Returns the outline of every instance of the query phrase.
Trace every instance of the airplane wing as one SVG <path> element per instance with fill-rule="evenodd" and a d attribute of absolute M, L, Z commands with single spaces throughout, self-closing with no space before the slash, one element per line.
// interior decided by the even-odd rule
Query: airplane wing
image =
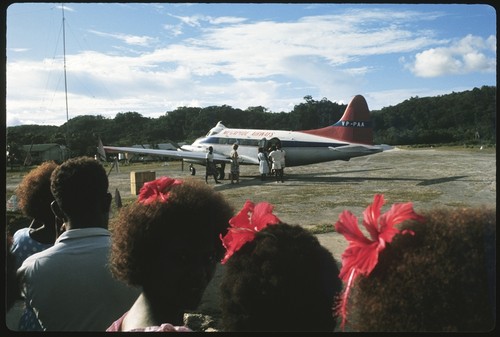
<path fill-rule="evenodd" d="M 204 162 L 206 158 L 206 153 L 201 151 L 194 151 L 172 150 L 151 149 L 128 147 L 124 147 L 102 146 L 106 152 L 116 153 L 120 152 L 125 153 L 150 154 L 150 155 L 163 156 L 172 158 L 185 159 L 189 159 L 200 160 L 200 162 Z M 214 160 L 219 161 L 228 162 L 232 161 L 228 157 L 220 154 L 214 153 Z"/>
<path fill-rule="evenodd" d="M 375 146 L 365 145 L 353 144 L 348 145 L 335 147 L 333 147 L 329 146 L 328 148 L 333 151 L 336 151 L 346 153 L 371 153 L 382 152 L 383 148 Z"/>
<path fill-rule="evenodd" d="M 238 162 L 241 164 L 252 164 L 259 165 L 259 162 L 257 158 L 252 157 L 243 155 L 239 155 Z"/>

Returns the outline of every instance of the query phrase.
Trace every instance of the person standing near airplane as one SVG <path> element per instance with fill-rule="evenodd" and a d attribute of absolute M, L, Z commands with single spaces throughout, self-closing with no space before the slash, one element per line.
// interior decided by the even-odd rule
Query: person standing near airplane
<path fill-rule="evenodd" d="M 209 146 L 208 150 L 209 150 L 207 154 L 206 155 L 206 171 L 205 180 L 207 184 L 208 182 L 208 177 L 209 175 L 213 175 L 216 184 L 220 184 L 221 182 L 217 180 L 217 174 L 215 165 L 213 157 L 213 147 Z"/>
<path fill-rule="evenodd" d="M 190 172 L 192 176 L 196 175 L 196 168 L 192 165 L 194 164 L 190 164 L 189 167 Z"/>
<path fill-rule="evenodd" d="M 230 154 L 231 160 L 231 184 L 233 184 L 235 179 L 237 184 L 239 184 L 239 164 L 238 160 L 239 156 L 237 150 L 239 146 L 236 142 L 232 147 L 233 149 Z"/>
<path fill-rule="evenodd" d="M 283 172 L 281 164 L 282 158 L 283 155 L 281 151 L 277 150 L 276 146 L 273 146 L 272 149 L 271 153 L 269 154 L 269 158 L 271 158 L 272 162 L 272 169 L 274 170 L 277 184 L 279 181 L 283 182 Z"/>
<path fill-rule="evenodd" d="M 281 144 L 282 143 L 278 143 L 277 146 L 277 151 L 281 152 L 281 182 L 283 182 L 284 178 L 284 174 L 285 162 L 286 152 L 282 149 Z"/>
<path fill-rule="evenodd" d="M 261 180 L 264 181 L 267 174 L 269 174 L 269 165 L 267 155 L 264 151 L 264 147 L 259 147 L 258 152 L 259 167 L 259 171 L 261 176 Z"/>

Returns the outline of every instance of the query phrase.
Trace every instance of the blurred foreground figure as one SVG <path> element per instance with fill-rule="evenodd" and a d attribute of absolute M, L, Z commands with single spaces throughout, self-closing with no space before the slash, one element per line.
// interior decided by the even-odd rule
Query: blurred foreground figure
<path fill-rule="evenodd" d="M 58 165 L 53 161 L 47 161 L 32 170 L 23 178 L 16 191 L 16 195 L 19 202 L 19 206 L 25 216 L 32 219 L 30 226 L 17 230 L 13 236 L 11 251 L 15 258 L 15 266 L 16 272 L 27 257 L 41 251 L 45 250 L 53 245 L 59 232 L 60 223 L 56 223 L 55 217 L 51 209 L 51 204 L 54 200 L 50 187 L 51 181 L 50 182 L 51 174 Z M 24 312 L 20 318 L 18 326 L 19 331 L 42 331 L 42 328 L 29 302 L 25 302 Z"/>
<path fill-rule="evenodd" d="M 227 231 L 227 224 L 233 213 L 232 209 L 223 196 L 211 187 L 196 180 L 180 180 L 167 177 L 162 177 L 147 183 L 141 188 L 137 201 L 130 205 L 121 209 L 119 216 L 113 223 L 112 251 L 110 260 L 114 276 L 132 286 L 140 287 L 142 292 L 133 305 L 117 315 L 107 331 L 192 331 L 189 327 L 184 325 L 184 314 L 197 308 L 207 285 L 214 275 L 217 262 L 222 257 L 224 250 L 219 237 Z"/>
<path fill-rule="evenodd" d="M 322 331 L 333 332 L 336 326 L 336 318 L 333 310 L 334 300 L 343 286 L 338 276 L 339 270 L 336 261 L 330 252 L 320 244 L 316 237 L 304 228 L 283 223 L 271 213 L 273 206 L 267 203 L 254 204 L 247 201 L 241 212 L 230 221 L 229 233 L 222 239 L 227 252 L 223 262 L 226 266 L 221 285 L 221 296 L 222 324 L 224 331 Z"/>
<path fill-rule="evenodd" d="M 404 220 L 398 230 L 404 235 L 396 235 L 392 241 L 387 241 L 371 271 L 360 276 L 352 284 L 351 294 L 346 308 L 347 326 L 351 331 L 372 332 L 376 331 L 425 332 L 485 332 L 494 329 L 496 321 L 496 263 L 495 259 L 496 213 L 494 209 L 478 208 L 458 208 L 454 209 L 435 209 L 423 212 L 418 216 Z M 399 213 L 395 212 L 380 220 L 381 228 L 408 211 L 407 209 Z M 355 264 L 348 264 L 352 251 L 348 252 L 349 247 L 344 254 L 345 259 L 342 272 L 346 266 L 353 270 Z M 377 214 L 378 207 L 374 201 L 374 207 L 365 213 L 365 219 L 371 214 Z M 342 227 L 349 221 L 347 216 L 336 223 Z M 343 233 L 354 233 L 351 230 Z M 378 237 L 384 239 L 382 234 Z"/>
<path fill-rule="evenodd" d="M 51 178 L 51 190 L 55 200 L 52 204 L 53 213 L 64 222 L 64 232 L 58 237 L 53 246 L 26 259 L 18 271 L 22 294 L 32 306 L 43 329 L 47 331 L 104 331 L 114 318 L 131 305 L 138 295 L 138 290 L 129 287 L 113 278 L 108 266 L 108 257 L 110 245 L 110 233 L 107 228 L 109 211 L 112 197 L 108 190 L 108 179 L 105 171 L 101 164 L 92 158 L 80 157 L 67 160 L 53 171 Z"/>

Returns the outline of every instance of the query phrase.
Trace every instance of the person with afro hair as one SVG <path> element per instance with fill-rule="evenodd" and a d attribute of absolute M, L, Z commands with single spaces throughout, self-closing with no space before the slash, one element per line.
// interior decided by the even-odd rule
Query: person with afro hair
<path fill-rule="evenodd" d="M 24 216 L 33 219 L 29 227 L 19 229 L 14 233 L 12 250 L 16 258 L 16 265 L 18 269 L 22 263 L 28 256 L 45 249 L 53 245 L 56 239 L 56 228 L 55 217 L 51 209 L 51 203 L 54 199 L 50 187 L 50 177 L 57 165 L 54 161 L 46 161 L 29 172 L 23 179 L 16 190 L 16 194 L 19 206 Z"/>
<path fill-rule="evenodd" d="M 144 184 L 135 202 L 121 209 L 119 214 L 112 224 L 112 246 L 110 258 L 111 269 L 115 277 L 131 286 L 140 287 L 142 292 L 133 305 L 106 330 L 109 331 L 191 331 L 184 319 L 184 314 L 197 309 L 207 285 L 214 275 L 217 263 L 225 252 L 218 236 L 226 234 L 228 221 L 233 214 L 233 209 L 223 196 L 211 187 L 194 179 L 179 180 L 168 177 L 162 177 Z"/>
<path fill-rule="evenodd" d="M 408 220 L 402 223 L 400 230 L 412 231 L 413 235 L 399 235 L 380 252 L 376 266 L 369 275 L 360 277 L 353 285 L 348 308 L 348 325 L 352 331 L 369 332 L 488 332 L 495 328 L 496 320 L 496 211 L 485 207 L 434 209 L 422 212 L 423 221 Z"/>
<path fill-rule="evenodd" d="M 29 172 L 23 179 L 16 190 L 16 194 L 18 201 L 18 205 L 24 216 L 33 219 L 29 227 L 20 228 L 14 234 L 12 238 L 12 244 L 10 251 L 14 257 L 14 262 L 13 267 L 17 270 L 22 264 L 25 259 L 34 254 L 50 247 L 54 244 L 57 234 L 56 222 L 55 217 L 51 209 L 51 202 L 55 200 L 50 189 L 50 177 L 57 165 L 54 161 L 46 161 Z M 41 331 L 42 329 L 30 304 L 26 301 L 18 326 L 19 331 Z"/>
<path fill-rule="evenodd" d="M 251 225 L 245 225 L 240 216 L 233 218 L 231 222 L 233 227 L 223 241 L 228 253 L 223 261 L 225 267 L 220 286 L 222 325 L 222 330 L 230 332 L 251 331 L 287 332 L 300 331 L 322 331 L 333 332 L 336 326 L 336 317 L 333 309 L 334 300 L 342 288 L 337 262 L 329 250 L 322 246 L 318 240 L 312 233 L 300 226 L 283 223 L 277 217 L 269 220 L 272 205 L 265 203 L 254 204 L 248 201 L 239 216 L 248 211 L 253 211 Z M 240 240 L 255 228 L 260 228 L 249 238 Z M 264 217 L 257 215 L 263 211 L 269 213 Z M 238 228 L 245 226 L 247 230 Z M 262 210 L 267 206 L 267 211 Z"/>

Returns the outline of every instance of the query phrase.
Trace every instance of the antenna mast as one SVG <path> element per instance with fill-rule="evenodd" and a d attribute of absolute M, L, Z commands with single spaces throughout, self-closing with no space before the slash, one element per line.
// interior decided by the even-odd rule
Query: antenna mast
<path fill-rule="evenodd" d="M 64 74 L 65 95 L 66 115 L 67 119 L 66 128 L 66 144 L 69 151 L 69 125 L 68 127 L 69 117 L 68 99 L 67 86 L 66 65 L 66 47 L 65 26 L 65 19 L 64 8 L 64 4 L 63 2 L 61 7 L 62 11 L 62 20 L 63 42 L 63 52 Z"/>

